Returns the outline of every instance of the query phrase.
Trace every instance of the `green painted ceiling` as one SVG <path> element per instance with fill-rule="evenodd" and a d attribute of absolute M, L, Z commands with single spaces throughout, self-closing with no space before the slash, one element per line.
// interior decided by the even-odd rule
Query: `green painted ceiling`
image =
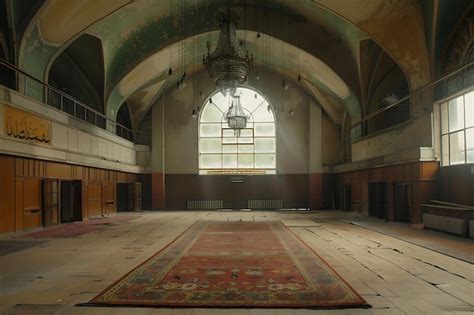
<path fill-rule="evenodd" d="M 40 79 L 47 80 L 48 71 L 57 56 L 80 35 L 85 33 L 99 38 L 102 42 L 105 80 L 104 85 L 107 116 L 114 118 L 121 104 L 128 100 L 131 107 L 138 103 L 131 111 L 137 113 L 135 125 L 143 118 L 143 113 L 159 95 L 175 85 L 180 73 L 200 70 L 202 54 L 206 52 L 206 44 L 209 40 L 214 48 L 217 41 L 216 11 L 226 5 L 231 5 L 240 11 L 239 37 L 254 56 L 257 64 L 273 70 L 294 81 L 299 73 L 303 76 L 309 94 L 316 88 L 346 109 L 350 116 L 357 117 L 361 112 L 360 51 L 359 47 L 360 41 L 369 38 L 382 47 L 401 69 L 407 78 L 411 88 L 416 88 L 428 82 L 430 77 L 424 28 L 426 24 L 422 2 L 407 0 L 388 1 L 382 0 L 233 0 L 137 0 L 133 1 L 123 0 L 94 0 L 72 1 L 50 0 L 44 2 L 26 27 L 19 49 L 19 67 Z M 27 12 L 24 1 L 11 1 L 15 12 Z M 173 76 L 166 75 L 170 64 L 175 71 Z M 31 96 L 41 97 L 41 90 Z M 257 40 L 257 32 L 263 35 Z"/>

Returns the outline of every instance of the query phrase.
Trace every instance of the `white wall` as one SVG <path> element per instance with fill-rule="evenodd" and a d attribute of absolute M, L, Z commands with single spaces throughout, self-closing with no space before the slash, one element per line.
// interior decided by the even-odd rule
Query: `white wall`
<path fill-rule="evenodd" d="M 188 80 L 184 89 L 180 91 L 174 88 L 157 101 L 152 110 L 152 172 L 160 172 L 164 169 L 167 174 L 198 174 L 198 119 L 193 120 L 191 115 L 194 104 L 202 106 L 208 97 L 216 89 L 206 73 L 200 72 L 194 81 L 194 87 L 192 80 Z M 299 86 L 290 83 L 290 88 L 286 91 L 281 88 L 282 79 L 271 73 L 260 71 L 260 80 L 251 81 L 250 85 L 259 90 L 276 109 L 277 146 L 277 174 L 304 174 L 310 171 L 310 158 L 313 159 L 312 168 L 322 170 L 321 151 L 321 110 L 316 104 L 311 105 L 318 108 L 310 115 L 310 106 L 312 100 Z M 161 156 L 164 150 L 164 166 L 163 168 Z M 310 123 L 314 125 L 310 137 Z M 205 98 L 199 97 L 202 90 Z M 294 115 L 290 115 L 290 110 L 294 111 Z M 310 140 L 312 154 L 310 155 Z M 163 113 L 159 108 L 164 108 Z M 164 136 L 164 144 L 162 140 Z"/>
<path fill-rule="evenodd" d="M 99 128 L 83 122 L 49 106 L 40 103 L 0 85 L 0 153 L 25 156 L 29 157 L 70 163 L 131 172 L 144 172 L 145 168 L 137 164 L 135 145 L 131 142 Z M 31 113 L 37 116 L 51 121 L 51 146 L 37 145 L 6 136 L 4 132 L 4 104 Z M 147 150 L 142 148 L 142 152 Z"/>
<path fill-rule="evenodd" d="M 371 135 L 352 144 L 352 161 L 354 162 L 368 160 L 382 157 L 401 152 L 408 151 L 422 147 L 432 147 L 432 121 L 431 114 L 427 114 L 423 116 L 409 121 L 402 125 L 396 126 L 391 129 L 382 131 L 382 133 Z"/>

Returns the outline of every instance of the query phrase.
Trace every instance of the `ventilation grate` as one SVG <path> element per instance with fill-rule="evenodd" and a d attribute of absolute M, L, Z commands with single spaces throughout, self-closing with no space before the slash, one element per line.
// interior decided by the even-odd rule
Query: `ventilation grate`
<path fill-rule="evenodd" d="M 248 208 L 253 209 L 281 209 L 282 207 L 282 200 L 248 200 Z"/>
<path fill-rule="evenodd" d="M 194 210 L 217 209 L 222 209 L 223 207 L 223 200 L 188 200 L 187 203 L 187 209 Z"/>

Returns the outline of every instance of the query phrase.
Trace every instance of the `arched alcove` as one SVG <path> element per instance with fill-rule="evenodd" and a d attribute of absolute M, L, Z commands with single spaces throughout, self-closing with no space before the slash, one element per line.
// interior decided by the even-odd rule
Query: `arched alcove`
<path fill-rule="evenodd" d="M 362 87 L 365 98 L 365 114 L 368 115 L 380 109 L 396 103 L 409 94 L 409 85 L 405 75 L 399 65 L 373 40 L 368 39 L 361 42 L 360 46 L 361 54 Z M 393 107 L 368 120 L 364 131 L 366 135 L 401 123 L 410 119 L 410 101 L 406 100 L 400 104 Z"/>
<path fill-rule="evenodd" d="M 127 103 L 123 103 L 119 110 L 117 114 L 117 121 L 116 130 L 116 134 L 126 139 L 133 141 L 134 137 L 132 132 L 129 131 L 132 130 L 132 121 L 129 107 Z"/>
<path fill-rule="evenodd" d="M 104 64 L 101 40 L 88 34 L 83 34 L 73 42 L 56 58 L 49 71 L 48 83 L 57 88 L 72 96 L 89 107 L 101 113 L 104 113 Z M 56 97 L 50 95 L 50 104 L 58 107 L 58 101 Z"/>

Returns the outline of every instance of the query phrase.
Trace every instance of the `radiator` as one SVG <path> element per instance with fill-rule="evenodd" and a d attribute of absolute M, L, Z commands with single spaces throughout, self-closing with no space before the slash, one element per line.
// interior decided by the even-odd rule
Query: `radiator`
<path fill-rule="evenodd" d="M 423 223 L 425 228 L 443 231 L 458 235 L 467 236 L 468 228 L 468 221 L 464 219 L 447 217 L 446 216 L 442 216 L 425 213 L 423 215 Z"/>
<path fill-rule="evenodd" d="M 282 200 L 248 200 L 248 208 L 253 209 L 281 209 L 282 207 Z"/>
<path fill-rule="evenodd" d="M 196 210 L 200 209 L 204 210 L 205 209 L 222 209 L 223 207 L 223 200 L 188 200 L 187 203 L 187 209 Z"/>

